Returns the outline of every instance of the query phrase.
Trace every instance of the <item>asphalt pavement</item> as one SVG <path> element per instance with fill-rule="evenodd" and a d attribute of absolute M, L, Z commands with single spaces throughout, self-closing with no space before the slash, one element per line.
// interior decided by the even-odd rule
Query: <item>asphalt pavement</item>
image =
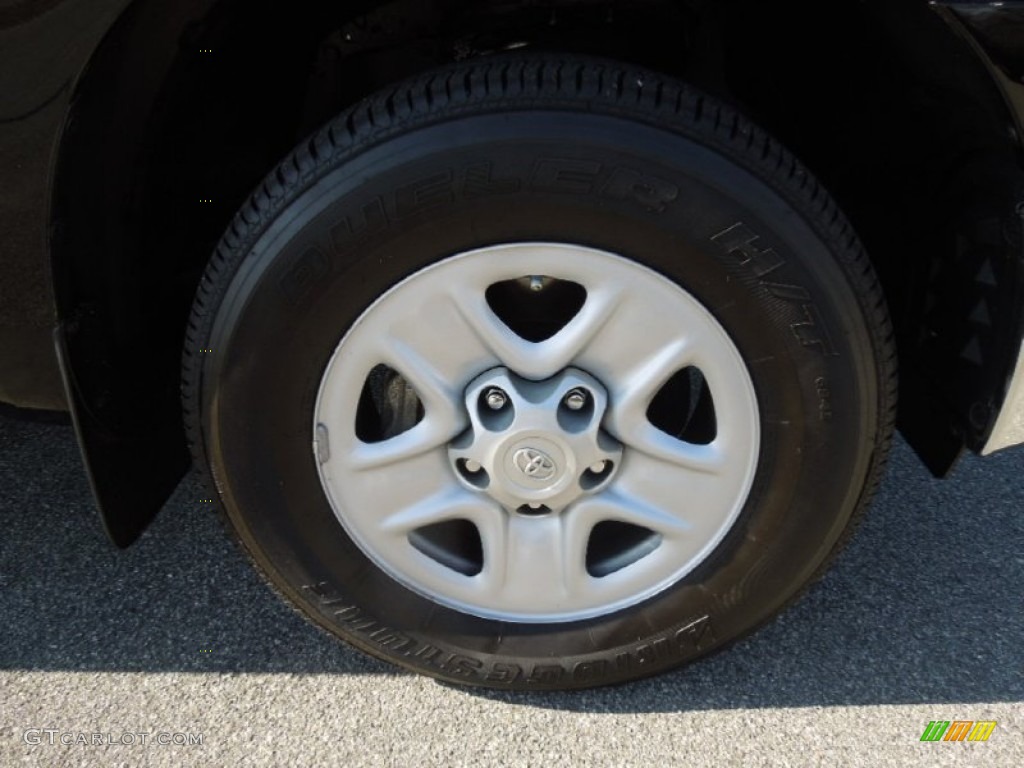
<path fill-rule="evenodd" d="M 732 648 L 669 675 L 622 687 L 567 694 L 515 694 L 462 690 L 396 670 L 353 651 L 301 619 L 263 585 L 201 497 L 195 477 L 186 479 L 141 541 L 122 552 L 107 542 L 97 520 L 71 429 L 67 425 L 25 422 L 0 416 L 0 766 L 333 766 L 524 765 L 551 766 L 790 766 L 1024 766 L 1024 449 L 963 461 L 948 481 L 933 480 L 902 441 L 898 442 L 883 490 L 857 535 L 825 578 L 781 618 Z M 931 720 L 993 720 L 998 723 L 987 742 L 920 742 Z"/>

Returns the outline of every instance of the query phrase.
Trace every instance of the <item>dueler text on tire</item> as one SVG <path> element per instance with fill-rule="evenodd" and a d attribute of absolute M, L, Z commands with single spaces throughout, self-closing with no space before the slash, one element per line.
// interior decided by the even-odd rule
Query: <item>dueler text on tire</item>
<path fill-rule="evenodd" d="M 573 688 L 615 683 L 659 672 L 721 646 L 765 622 L 821 570 L 875 489 L 891 436 L 895 370 L 886 310 L 872 270 L 850 227 L 824 190 L 779 144 L 734 111 L 672 79 L 605 61 L 548 55 L 481 59 L 410 80 L 348 110 L 285 158 L 241 210 L 216 250 L 196 297 L 184 361 L 184 406 L 197 462 L 209 475 L 231 526 L 259 568 L 282 594 L 316 622 L 365 651 L 415 670 L 462 683 L 526 689 Z"/>

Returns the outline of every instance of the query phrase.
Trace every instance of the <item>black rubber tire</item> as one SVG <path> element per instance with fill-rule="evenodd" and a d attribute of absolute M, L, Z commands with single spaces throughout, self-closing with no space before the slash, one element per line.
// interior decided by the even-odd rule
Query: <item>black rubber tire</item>
<path fill-rule="evenodd" d="M 604 61 L 547 55 L 483 59 L 422 76 L 354 106 L 297 148 L 260 186 L 229 227 L 199 285 L 184 352 L 183 407 L 197 466 L 207 474 L 231 526 L 259 569 L 283 595 L 316 623 L 373 655 L 448 681 L 520 689 L 579 688 L 620 682 L 662 671 L 724 645 L 766 622 L 822 570 L 876 489 L 891 439 L 895 391 L 895 360 L 887 311 L 874 272 L 850 226 L 828 195 L 790 153 L 735 111 L 665 76 Z M 440 606 L 403 587 L 370 563 L 337 522 L 320 486 L 311 445 L 312 408 L 326 363 L 345 331 L 379 295 L 415 271 L 448 256 L 487 245 L 521 241 L 569 242 L 617 253 L 652 267 L 702 300 L 732 337 L 751 370 L 762 416 L 762 446 L 755 482 L 739 521 L 710 557 L 673 587 L 633 608 L 575 623 L 527 625 L 489 621 Z"/>

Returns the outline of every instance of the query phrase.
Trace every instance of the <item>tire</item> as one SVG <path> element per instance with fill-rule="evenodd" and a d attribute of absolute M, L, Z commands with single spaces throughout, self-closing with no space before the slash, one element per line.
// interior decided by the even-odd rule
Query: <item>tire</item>
<path fill-rule="evenodd" d="M 896 369 L 888 317 L 876 277 L 849 224 L 823 189 L 787 151 L 736 111 L 662 75 L 599 60 L 550 55 L 477 60 L 418 77 L 351 108 L 295 150 L 260 186 L 229 227 L 199 285 L 184 351 L 183 406 L 196 464 L 207 475 L 233 531 L 270 584 L 314 622 L 373 656 L 452 682 L 512 689 L 566 689 L 620 683 L 666 670 L 725 645 L 767 621 L 823 570 L 876 488 L 891 439 Z"/>

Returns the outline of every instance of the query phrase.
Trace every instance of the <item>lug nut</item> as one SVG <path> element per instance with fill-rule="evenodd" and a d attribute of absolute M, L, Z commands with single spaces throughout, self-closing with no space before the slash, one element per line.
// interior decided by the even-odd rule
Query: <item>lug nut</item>
<path fill-rule="evenodd" d="M 486 392 L 485 396 L 485 400 L 489 408 L 496 411 L 501 409 L 507 404 L 507 395 L 501 389 L 493 388 Z"/>
<path fill-rule="evenodd" d="M 571 410 L 576 411 L 580 410 L 587 404 L 587 395 L 585 391 L 581 389 L 574 389 L 567 394 L 564 400 L 566 407 Z"/>
<path fill-rule="evenodd" d="M 464 467 L 467 472 L 474 474 L 478 472 L 482 469 L 482 465 L 478 462 L 471 459 L 467 459 L 464 463 Z"/>
<path fill-rule="evenodd" d="M 593 464 L 589 467 L 589 471 L 594 474 L 600 474 L 604 472 L 607 466 L 607 462 L 602 460 L 597 462 Z"/>

